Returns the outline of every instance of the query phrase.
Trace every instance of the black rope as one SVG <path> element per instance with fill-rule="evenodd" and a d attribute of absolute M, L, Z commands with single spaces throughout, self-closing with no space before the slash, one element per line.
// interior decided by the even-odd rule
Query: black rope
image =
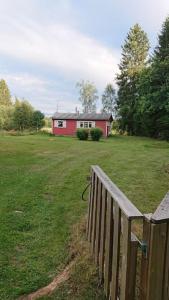
<path fill-rule="evenodd" d="M 81 200 L 83 201 L 87 201 L 84 197 L 84 195 L 87 190 L 91 184 L 91 182 L 89 182 L 89 183 L 85 188 L 81 196 Z"/>

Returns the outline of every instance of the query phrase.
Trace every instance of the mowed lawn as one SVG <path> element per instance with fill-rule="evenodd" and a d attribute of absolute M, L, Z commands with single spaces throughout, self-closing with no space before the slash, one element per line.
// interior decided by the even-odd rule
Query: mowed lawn
<path fill-rule="evenodd" d="M 0 299 L 17 299 L 20 295 L 29 293 L 49 283 L 52 279 L 63 267 L 67 263 L 69 255 L 69 243 L 72 225 L 78 222 L 87 212 L 87 203 L 81 201 L 81 194 L 86 185 L 86 177 L 89 173 L 91 164 L 98 164 L 142 212 L 153 212 L 169 189 L 169 143 L 146 138 L 116 136 L 99 142 L 79 141 L 75 138 L 57 137 L 38 135 L 28 136 L 0 136 L 0 229 L 1 233 L 0 242 L 1 259 L 2 264 L 0 278 L 1 283 L 0 292 Z"/>

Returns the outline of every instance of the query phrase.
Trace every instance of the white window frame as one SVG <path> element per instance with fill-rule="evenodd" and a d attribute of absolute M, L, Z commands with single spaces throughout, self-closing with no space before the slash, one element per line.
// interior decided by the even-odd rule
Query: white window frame
<path fill-rule="evenodd" d="M 54 120 L 54 127 L 57 128 L 66 128 L 66 120 Z M 59 125 L 59 122 L 62 122 L 62 126 Z"/>
<path fill-rule="evenodd" d="M 83 121 L 77 121 L 77 128 L 81 128 L 88 129 L 96 127 L 95 126 L 95 121 L 85 121 L 81 120 Z"/>

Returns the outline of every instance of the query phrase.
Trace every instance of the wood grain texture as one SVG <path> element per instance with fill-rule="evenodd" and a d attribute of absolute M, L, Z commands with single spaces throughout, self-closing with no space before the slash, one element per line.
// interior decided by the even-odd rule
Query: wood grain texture
<path fill-rule="evenodd" d="M 151 214 L 147 215 L 144 215 L 143 226 L 143 240 L 145 244 L 146 242 L 147 248 L 147 255 L 145 255 L 142 251 L 141 266 L 140 283 L 140 300 L 145 300 L 146 298 L 147 293 L 148 275 L 149 256 L 150 243 L 151 227 Z"/>
<path fill-rule="evenodd" d="M 98 185 L 98 178 L 95 173 L 95 182 L 94 197 L 93 209 L 92 224 L 92 232 L 91 247 L 92 252 L 94 255 L 95 246 L 96 230 L 96 225 L 97 209 L 97 201 Z"/>
<path fill-rule="evenodd" d="M 111 291 L 111 300 L 116 300 L 118 295 L 118 284 L 119 266 L 120 248 L 120 239 L 121 227 L 120 229 L 121 223 L 121 211 L 117 203 L 115 201 L 114 203 L 114 225 L 113 244 L 113 255 L 112 268 L 112 272 Z"/>
<path fill-rule="evenodd" d="M 88 227 L 87 229 L 88 233 L 87 231 L 88 237 L 88 241 L 91 242 L 92 235 L 92 231 L 93 217 L 94 200 L 94 196 L 95 184 L 94 186 L 95 182 L 95 175 L 93 171 L 91 169 L 91 179 L 90 196 L 89 202 L 88 219 Z"/>
<path fill-rule="evenodd" d="M 128 295 L 128 299 L 133 300 L 135 299 L 136 283 L 136 277 L 137 263 L 137 259 L 138 245 L 138 239 L 133 235 L 135 234 L 131 234 L 130 251 L 130 264 L 128 277 L 129 285 Z"/>
<path fill-rule="evenodd" d="M 102 185 L 99 179 L 98 183 L 98 187 L 97 202 L 97 208 L 96 225 L 96 234 L 95 251 L 95 263 L 98 264 L 99 262 L 100 243 L 101 227 L 101 218 L 102 202 Z"/>
<path fill-rule="evenodd" d="M 106 240 L 105 259 L 105 263 L 104 282 L 104 288 L 106 296 L 108 297 L 110 293 L 110 283 L 112 274 L 112 260 L 113 252 L 112 254 L 113 248 L 113 207 L 113 201 L 110 194 L 108 194 L 107 197 L 107 215 L 106 234 Z"/>
<path fill-rule="evenodd" d="M 166 243 L 165 260 L 165 264 L 164 262 L 165 268 L 164 280 L 163 293 L 163 300 L 168 300 L 169 298 L 169 224 L 167 224 L 167 236 Z"/>
<path fill-rule="evenodd" d="M 99 271 L 100 279 L 103 280 L 104 276 L 104 268 L 105 254 L 105 250 L 106 232 L 106 220 L 107 202 L 107 192 L 103 186 L 102 189 L 102 203 L 101 220 L 101 229 L 100 244 L 100 248 L 99 265 Z"/>
<path fill-rule="evenodd" d="M 123 217 L 123 226 L 122 233 L 123 231 L 122 242 L 122 264 L 121 281 L 121 285 L 120 300 L 131 300 L 129 297 L 129 276 L 130 264 L 131 246 L 130 242 L 131 238 L 131 221 L 127 219 L 127 217 L 123 214 L 122 219 Z"/>

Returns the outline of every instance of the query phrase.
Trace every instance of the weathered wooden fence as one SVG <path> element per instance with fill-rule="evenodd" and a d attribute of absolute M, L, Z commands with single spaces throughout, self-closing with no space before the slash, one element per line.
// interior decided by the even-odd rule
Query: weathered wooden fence
<path fill-rule="evenodd" d="M 91 171 L 91 186 L 89 196 L 88 221 L 87 224 L 87 234 L 95 261 L 99 268 L 100 279 L 104 282 L 104 288 L 107 298 L 114 300 L 135 300 L 136 280 L 137 276 L 136 274 L 138 258 L 138 246 L 142 248 L 141 270 L 139 275 L 140 279 L 140 300 L 169 300 L 169 227 L 168 223 L 169 219 L 169 192 L 154 214 L 144 215 L 138 210 L 107 176 L 98 166 L 92 166 Z M 132 232 L 132 225 L 133 221 L 141 218 L 143 225 L 143 236 L 141 242 Z"/>

